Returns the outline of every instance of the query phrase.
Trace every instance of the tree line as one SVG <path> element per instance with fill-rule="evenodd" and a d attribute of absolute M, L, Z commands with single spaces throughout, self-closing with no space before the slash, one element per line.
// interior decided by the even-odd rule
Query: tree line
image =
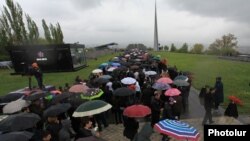
<path fill-rule="evenodd" d="M 5 47 L 16 45 L 38 44 L 60 44 L 64 43 L 63 40 L 64 36 L 60 25 L 58 22 L 56 25 L 51 24 L 50 22 L 49 26 L 43 18 L 42 20 L 42 24 L 44 33 L 44 37 L 41 37 L 36 23 L 29 15 L 29 14 L 23 12 L 22 7 L 17 3 L 16 3 L 12 0 L 6 0 L 6 6 L 3 6 L 3 8 L 2 12 L 0 16 L 0 53 L 2 54 L 6 54 Z"/>
<path fill-rule="evenodd" d="M 185 43 L 180 47 L 179 48 L 173 43 L 169 46 L 167 45 L 159 46 L 159 50 L 163 51 L 167 51 L 181 53 L 203 54 L 219 55 L 224 56 L 230 56 L 237 55 L 238 53 L 236 49 L 238 48 L 237 43 L 238 43 L 237 39 L 234 34 L 228 33 L 230 34 L 224 35 L 222 37 L 217 39 L 206 48 L 205 47 L 202 43 L 198 43 L 194 44 L 189 50 L 189 47 L 187 43 Z M 146 47 L 145 45 L 141 44 L 129 44 L 127 47 L 127 49 L 135 48 L 140 47 L 145 49 Z"/>

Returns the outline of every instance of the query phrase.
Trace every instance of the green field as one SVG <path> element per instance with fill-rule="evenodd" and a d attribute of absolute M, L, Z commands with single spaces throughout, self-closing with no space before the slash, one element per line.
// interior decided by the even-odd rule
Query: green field
<path fill-rule="evenodd" d="M 221 76 L 224 86 L 225 101 L 224 106 L 226 106 L 228 102 L 227 96 L 231 95 L 235 95 L 242 99 L 244 103 L 243 107 L 238 107 L 241 114 L 242 113 L 250 114 L 250 85 L 249 87 L 250 79 L 250 63 L 244 62 L 232 61 L 219 59 L 215 56 L 205 55 L 185 54 L 181 53 L 157 52 L 154 52 L 155 55 L 159 54 L 163 58 L 167 58 L 169 63 L 171 66 L 176 65 L 178 70 L 185 71 L 191 71 L 194 75 L 193 86 L 199 90 L 203 85 L 207 84 L 211 86 L 214 86 L 216 76 Z"/>
<path fill-rule="evenodd" d="M 199 90 L 203 85 L 207 84 L 211 86 L 214 86 L 216 76 L 221 76 L 224 84 L 225 97 L 225 101 L 224 106 L 228 104 L 227 95 L 235 95 L 239 97 L 243 100 L 244 104 L 242 107 L 238 107 L 241 114 L 250 114 L 250 85 L 249 87 L 250 79 L 250 63 L 224 60 L 219 59 L 214 56 L 203 55 L 185 54 L 178 53 L 160 52 L 154 52 L 155 55 L 159 54 L 163 58 L 167 58 L 171 66 L 176 65 L 179 70 L 192 72 L 194 75 L 193 86 Z M 88 62 L 89 67 L 88 67 L 76 72 L 58 73 L 48 73 L 44 74 L 44 84 L 52 84 L 56 86 L 62 86 L 66 83 L 72 84 L 76 76 L 78 75 L 82 78 L 87 78 L 90 72 L 94 69 L 101 63 L 107 61 L 115 55 L 107 55 L 101 57 L 96 60 L 92 60 Z M 1 79 L 0 80 L 0 95 L 4 95 L 11 91 L 19 89 L 28 86 L 28 78 L 17 75 L 10 75 L 11 71 L 1 69 L 0 72 Z M 33 77 L 32 83 L 36 85 L 36 82 Z"/>

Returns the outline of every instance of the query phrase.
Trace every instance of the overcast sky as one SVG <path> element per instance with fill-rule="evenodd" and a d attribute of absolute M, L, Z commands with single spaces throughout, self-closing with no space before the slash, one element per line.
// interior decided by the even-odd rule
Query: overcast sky
<path fill-rule="evenodd" d="M 90 46 L 98 45 L 112 42 L 116 42 L 122 46 L 125 46 L 130 43 L 143 43 L 148 46 L 153 47 L 154 17 L 154 0 L 14 0 L 20 4 L 24 12 L 28 13 L 36 22 L 42 31 L 41 22 L 43 18 L 49 23 L 54 23 L 59 22 L 62 28 L 64 35 L 64 41 L 67 43 L 73 43 L 78 42 Z M 181 45 L 186 41 L 190 46 L 196 43 L 201 43 L 207 46 L 220 37 L 225 34 L 232 33 L 238 38 L 239 46 L 250 46 L 250 0 L 157 0 L 159 43 L 162 45 L 174 43 Z M 0 4 L 4 5 L 4 0 L 0 0 Z"/>

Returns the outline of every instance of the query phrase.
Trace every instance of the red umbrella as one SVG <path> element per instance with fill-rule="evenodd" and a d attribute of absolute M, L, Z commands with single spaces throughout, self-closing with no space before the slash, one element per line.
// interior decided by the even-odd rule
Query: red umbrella
<path fill-rule="evenodd" d="M 134 105 L 130 106 L 126 108 L 125 109 L 123 113 L 124 116 L 131 117 L 139 118 L 144 117 L 150 114 L 151 114 L 151 109 L 149 107 L 142 105 Z"/>
<path fill-rule="evenodd" d="M 173 82 L 170 78 L 166 77 L 163 77 L 159 79 L 158 78 L 157 82 L 167 84 L 172 84 Z"/>
<path fill-rule="evenodd" d="M 177 96 L 181 94 L 181 92 L 176 88 L 172 88 L 168 89 L 165 93 L 165 96 Z"/>
<path fill-rule="evenodd" d="M 83 84 L 76 84 L 78 85 L 73 85 L 69 90 L 69 92 L 78 93 L 86 93 L 89 88 L 89 87 Z"/>
<path fill-rule="evenodd" d="M 243 105 L 242 101 L 237 97 L 232 95 L 232 96 L 227 97 L 236 104 Z"/>

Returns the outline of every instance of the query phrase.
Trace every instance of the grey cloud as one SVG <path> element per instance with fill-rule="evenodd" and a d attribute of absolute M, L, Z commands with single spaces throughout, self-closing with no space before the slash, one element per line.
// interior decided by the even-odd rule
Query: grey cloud
<path fill-rule="evenodd" d="M 85 10 L 95 8 L 99 6 L 101 6 L 101 4 L 102 0 L 71 0 L 72 4 L 77 8 L 83 10 Z"/>
<path fill-rule="evenodd" d="M 250 23 L 250 1 L 246 0 L 168 0 L 164 2 L 167 2 L 173 8 L 175 8 L 179 10 L 183 10 L 191 12 L 198 15 L 201 15 L 213 17 L 220 17 L 225 18 L 229 20 L 235 20 L 241 22 Z"/>

